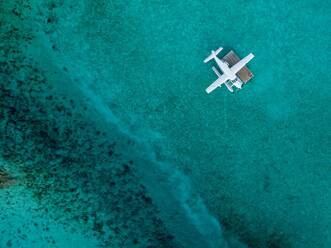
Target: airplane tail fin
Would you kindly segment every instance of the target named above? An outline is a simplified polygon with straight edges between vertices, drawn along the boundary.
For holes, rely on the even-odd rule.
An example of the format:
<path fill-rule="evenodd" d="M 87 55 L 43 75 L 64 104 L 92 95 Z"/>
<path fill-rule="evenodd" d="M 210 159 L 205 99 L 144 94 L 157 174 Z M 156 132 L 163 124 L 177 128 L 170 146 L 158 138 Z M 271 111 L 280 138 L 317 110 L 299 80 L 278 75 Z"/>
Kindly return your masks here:
<path fill-rule="evenodd" d="M 210 60 L 215 58 L 218 54 L 219 53 L 224 49 L 221 47 L 216 50 L 217 51 L 212 50 L 210 55 L 204 60 L 204 63 L 206 63 L 210 61 Z"/>

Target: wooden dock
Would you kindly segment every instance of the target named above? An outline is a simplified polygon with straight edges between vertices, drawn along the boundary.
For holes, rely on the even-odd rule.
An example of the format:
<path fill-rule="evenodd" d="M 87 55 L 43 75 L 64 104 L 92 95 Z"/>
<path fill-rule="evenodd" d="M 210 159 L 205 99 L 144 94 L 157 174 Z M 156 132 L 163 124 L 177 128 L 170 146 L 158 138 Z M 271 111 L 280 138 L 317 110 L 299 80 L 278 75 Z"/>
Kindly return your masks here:
<path fill-rule="evenodd" d="M 246 83 L 254 76 L 252 72 L 245 66 L 237 73 L 237 75 L 241 80 L 244 83 Z M 240 61 L 239 56 L 238 58 L 237 54 L 233 51 L 232 50 L 221 59 L 225 61 L 229 64 L 229 67 L 231 67 L 235 64 Z"/>

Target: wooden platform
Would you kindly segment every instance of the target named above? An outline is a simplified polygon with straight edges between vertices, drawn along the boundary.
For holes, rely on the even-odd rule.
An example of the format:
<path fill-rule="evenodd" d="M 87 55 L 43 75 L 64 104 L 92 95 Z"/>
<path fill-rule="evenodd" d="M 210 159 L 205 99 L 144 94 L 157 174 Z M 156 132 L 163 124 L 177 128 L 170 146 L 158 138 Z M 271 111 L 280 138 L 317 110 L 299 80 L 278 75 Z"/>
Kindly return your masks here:
<path fill-rule="evenodd" d="M 244 83 L 246 83 L 254 76 L 252 72 L 245 66 L 237 73 L 237 75 L 241 80 Z M 222 60 L 226 61 L 229 65 L 230 67 L 237 63 L 237 62 L 241 60 L 239 58 L 235 52 L 231 50 L 228 54 L 223 57 Z"/>

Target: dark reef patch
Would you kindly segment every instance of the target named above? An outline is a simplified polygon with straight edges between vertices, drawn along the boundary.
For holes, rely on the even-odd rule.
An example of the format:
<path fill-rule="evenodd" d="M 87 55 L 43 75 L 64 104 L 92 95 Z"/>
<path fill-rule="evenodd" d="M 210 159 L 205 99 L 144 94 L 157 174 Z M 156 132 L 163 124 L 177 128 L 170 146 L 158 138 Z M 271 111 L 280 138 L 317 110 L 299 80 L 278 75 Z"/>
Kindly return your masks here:
<path fill-rule="evenodd" d="M 5 188 L 15 183 L 15 179 L 4 169 L 0 167 L 0 189 Z"/>
<path fill-rule="evenodd" d="M 290 236 L 286 234 L 280 230 L 273 230 L 267 227 L 263 223 L 259 224 L 258 222 L 255 223 L 256 227 L 254 229 L 251 225 L 250 227 L 245 223 L 249 223 L 244 216 L 239 214 L 233 209 L 226 217 L 222 218 L 222 225 L 224 226 L 225 230 L 231 233 L 235 233 L 243 243 L 247 245 L 250 248 L 291 248 Z"/>

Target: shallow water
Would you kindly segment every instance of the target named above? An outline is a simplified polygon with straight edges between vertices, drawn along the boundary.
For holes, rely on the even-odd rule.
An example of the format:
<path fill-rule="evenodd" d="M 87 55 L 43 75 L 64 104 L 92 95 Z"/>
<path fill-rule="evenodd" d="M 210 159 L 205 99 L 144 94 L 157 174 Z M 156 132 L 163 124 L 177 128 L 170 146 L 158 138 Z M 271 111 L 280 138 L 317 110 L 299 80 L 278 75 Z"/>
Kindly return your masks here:
<path fill-rule="evenodd" d="M 326 87 L 331 80 L 329 73 L 331 6 L 329 2 L 303 1 L 284 1 L 271 3 L 263 1 L 189 1 L 166 1 L 145 3 L 141 1 L 26 1 L 1 2 L 1 117 L 1 169 L 6 169 L 15 179 L 15 183 L 0 190 L 0 247 L 162 247 L 330 247 L 331 200 L 329 108 L 330 94 Z M 203 91 L 216 77 L 202 61 L 211 50 L 220 46 L 234 50 L 242 57 L 252 51 L 256 58 L 248 65 L 256 76 L 241 91 L 231 94 L 222 87 L 208 96 Z"/>

